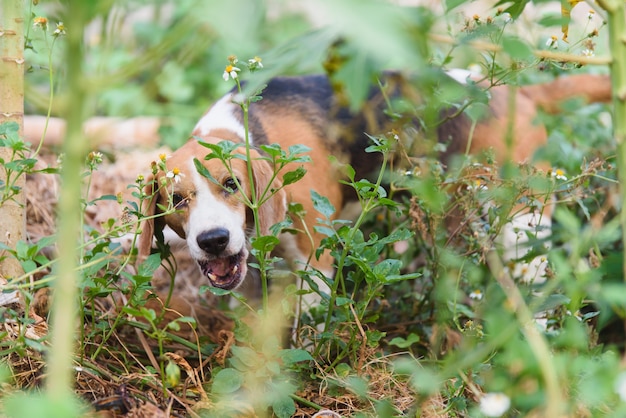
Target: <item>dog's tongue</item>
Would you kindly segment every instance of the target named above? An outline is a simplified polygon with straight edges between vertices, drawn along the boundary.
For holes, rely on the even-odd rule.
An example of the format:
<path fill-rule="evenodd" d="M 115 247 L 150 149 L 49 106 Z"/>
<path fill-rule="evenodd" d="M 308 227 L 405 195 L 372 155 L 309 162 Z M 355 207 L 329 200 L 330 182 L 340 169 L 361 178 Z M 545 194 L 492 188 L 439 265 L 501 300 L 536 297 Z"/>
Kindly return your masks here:
<path fill-rule="evenodd" d="M 225 276 L 231 273 L 231 265 L 229 257 L 222 258 L 218 258 L 211 261 L 211 267 L 212 273 L 218 276 Z"/>

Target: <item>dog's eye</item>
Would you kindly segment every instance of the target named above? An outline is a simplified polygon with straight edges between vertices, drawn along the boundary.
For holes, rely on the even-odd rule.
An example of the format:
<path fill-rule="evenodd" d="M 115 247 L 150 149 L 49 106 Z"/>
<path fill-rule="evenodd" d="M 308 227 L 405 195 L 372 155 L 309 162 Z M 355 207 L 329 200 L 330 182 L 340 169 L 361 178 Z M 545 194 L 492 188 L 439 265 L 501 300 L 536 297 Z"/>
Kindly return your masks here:
<path fill-rule="evenodd" d="M 172 203 L 175 208 L 178 208 L 183 206 L 186 202 L 186 200 L 181 194 L 177 193 L 173 193 L 172 198 Z"/>
<path fill-rule="evenodd" d="M 229 177 L 223 182 L 223 186 L 225 190 L 229 193 L 233 193 L 238 190 L 238 186 L 236 185 L 240 182 L 234 179 Z"/>

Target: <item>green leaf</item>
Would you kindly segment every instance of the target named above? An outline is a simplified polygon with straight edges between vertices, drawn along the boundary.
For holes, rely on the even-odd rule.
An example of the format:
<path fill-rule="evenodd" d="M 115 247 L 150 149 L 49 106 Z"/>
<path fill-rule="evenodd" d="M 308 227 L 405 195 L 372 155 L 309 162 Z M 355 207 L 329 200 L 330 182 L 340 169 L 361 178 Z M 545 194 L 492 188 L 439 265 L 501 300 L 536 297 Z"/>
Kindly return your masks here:
<path fill-rule="evenodd" d="M 467 106 L 464 112 L 469 118 L 476 122 L 482 120 L 491 115 L 491 109 L 488 104 L 480 102 L 474 102 Z"/>
<path fill-rule="evenodd" d="M 540 306 L 535 309 L 535 312 L 542 312 L 558 308 L 558 307 L 567 305 L 571 302 L 571 298 L 561 294 L 551 294 L 542 302 Z"/>
<path fill-rule="evenodd" d="M 510 13 L 513 19 L 515 19 L 520 16 L 523 11 L 525 7 L 531 0 L 518 0 L 514 1 L 508 0 L 499 0 L 494 7 L 497 8 L 500 6 L 508 6 L 502 11 Z"/>
<path fill-rule="evenodd" d="M 19 125 L 15 122 L 7 122 L 0 124 L 0 135 L 7 135 L 13 133 L 13 134 L 17 134 L 19 130 Z"/>
<path fill-rule="evenodd" d="M 360 377 L 356 376 L 349 376 L 346 381 L 347 388 L 358 396 L 362 398 L 366 398 L 368 390 L 368 384 L 366 380 Z"/>
<path fill-rule="evenodd" d="M 214 377 L 212 383 L 212 387 L 211 392 L 218 395 L 229 394 L 234 392 L 240 389 L 244 381 L 244 377 L 241 372 L 232 368 L 227 368 L 219 371 Z"/>
<path fill-rule="evenodd" d="M 335 235 L 335 230 L 329 227 L 316 225 L 315 227 L 314 225 L 314 230 L 319 233 L 320 233 L 329 237 L 331 237 Z"/>
<path fill-rule="evenodd" d="M 154 273 L 161 263 L 161 255 L 158 253 L 149 255 L 144 262 L 139 266 L 138 271 L 138 275 L 144 277 L 152 277 Z"/>
<path fill-rule="evenodd" d="M 343 166 L 343 170 L 344 170 L 346 175 L 351 182 L 354 182 L 356 173 L 355 169 L 350 165 L 347 164 Z"/>
<path fill-rule="evenodd" d="M 242 346 L 232 346 L 231 350 L 234 359 L 235 358 L 248 368 L 256 368 L 259 362 L 259 354 L 255 351 L 248 347 Z"/>
<path fill-rule="evenodd" d="M 402 264 L 401 260 L 389 259 L 385 259 L 376 265 L 373 270 L 374 274 L 382 278 L 386 278 L 388 276 L 395 275 L 399 275 Z"/>
<path fill-rule="evenodd" d="M 511 58 L 519 60 L 526 60 L 533 57 L 533 52 L 529 45 L 525 42 L 519 38 L 515 37 L 504 37 L 502 41 L 503 49 Z"/>
<path fill-rule="evenodd" d="M 555 13 L 553 14 L 548 14 L 539 19 L 537 23 L 542 26 L 550 27 L 551 26 L 560 26 L 568 24 L 570 22 L 570 18 L 564 17 L 559 13 Z"/>
<path fill-rule="evenodd" d="M 265 144 L 260 146 L 260 149 L 264 151 L 269 157 L 275 158 L 279 158 L 285 154 L 280 145 L 275 143 L 273 144 L 268 144 L 270 145 Z"/>
<path fill-rule="evenodd" d="M 251 244 L 252 248 L 258 251 L 270 252 L 281 242 L 278 238 L 274 236 L 269 235 L 267 236 L 255 237 L 251 240 Z"/>
<path fill-rule="evenodd" d="M 299 167 L 295 170 L 291 171 L 284 174 L 283 179 L 283 185 L 288 185 L 296 182 L 303 178 L 307 171 L 303 167 Z"/>
<path fill-rule="evenodd" d="M 21 261 L 20 263 L 25 273 L 29 273 L 33 271 L 37 268 L 37 264 L 34 261 L 30 260 L 23 260 L 25 261 Z"/>
<path fill-rule="evenodd" d="M 288 396 L 283 396 L 278 398 L 272 402 L 272 408 L 275 415 L 280 418 L 287 418 L 291 417 L 296 413 L 296 409 L 294 401 Z"/>
<path fill-rule="evenodd" d="M 389 345 L 393 345 L 398 347 L 401 348 L 407 348 L 415 343 L 419 342 L 420 341 L 420 337 L 416 334 L 414 333 L 410 333 L 407 337 L 406 339 L 405 339 L 401 337 L 396 337 L 392 339 L 389 343 Z"/>
<path fill-rule="evenodd" d="M 311 151 L 311 148 L 307 146 L 300 144 L 291 145 L 288 149 L 289 154 L 292 156 L 296 155 L 305 154 Z"/>
<path fill-rule="evenodd" d="M 223 289 L 210 286 L 201 286 L 199 290 L 200 293 L 203 293 L 208 290 L 208 291 L 214 295 L 219 296 L 224 296 L 232 294 L 232 291 L 230 290 Z"/>
<path fill-rule="evenodd" d="M 336 301 L 336 306 L 343 306 L 348 304 L 353 303 L 353 300 L 349 298 L 343 297 L 337 297 L 335 303 Z"/>
<path fill-rule="evenodd" d="M 345 363 L 340 363 L 335 367 L 335 371 L 338 376 L 341 377 L 347 377 L 352 371 L 352 370 L 349 364 Z"/>
<path fill-rule="evenodd" d="M 301 349 L 285 349 L 281 350 L 279 354 L 282 360 L 285 365 L 291 365 L 299 362 L 310 361 L 314 360 L 310 353 L 308 351 Z"/>
<path fill-rule="evenodd" d="M 319 212 L 327 218 L 330 218 L 336 211 L 334 207 L 326 197 L 319 194 L 315 191 L 311 189 L 311 196 L 315 210 Z"/>
<path fill-rule="evenodd" d="M 203 142 L 202 138 L 196 137 L 201 145 L 209 149 L 211 152 L 207 154 L 204 158 L 206 160 L 217 158 L 223 161 L 225 161 L 231 158 L 234 151 L 243 145 L 240 143 L 236 143 L 232 141 L 225 140 L 220 142 L 216 144 L 212 143 Z"/>
<path fill-rule="evenodd" d="M 215 184 L 219 184 L 218 182 L 212 175 L 204 165 L 196 158 L 195 157 L 193 161 L 197 172 L 202 176 L 206 178 L 210 181 Z"/>
<path fill-rule="evenodd" d="M 446 11 L 448 12 L 461 5 L 465 3 L 467 1 L 465 0 L 445 0 Z"/>

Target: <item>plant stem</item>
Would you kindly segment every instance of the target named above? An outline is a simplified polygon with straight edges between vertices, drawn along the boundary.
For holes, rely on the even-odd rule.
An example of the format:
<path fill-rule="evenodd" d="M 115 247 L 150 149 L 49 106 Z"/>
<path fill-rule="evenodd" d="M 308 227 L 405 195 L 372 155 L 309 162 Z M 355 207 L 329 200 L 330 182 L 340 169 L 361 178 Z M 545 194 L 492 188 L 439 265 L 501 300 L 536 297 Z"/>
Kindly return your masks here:
<path fill-rule="evenodd" d="M 83 139 L 82 128 L 87 92 L 87 85 L 84 81 L 82 70 L 83 60 L 83 33 L 87 4 L 79 1 L 73 3 L 68 17 L 67 51 L 65 59 L 67 71 L 67 98 L 72 104 L 66 109 L 67 133 L 64 143 L 64 152 L 66 156 L 61 175 L 63 185 L 59 199 L 58 240 L 59 251 L 58 276 L 54 286 L 55 296 L 53 303 L 51 323 L 51 347 L 48 360 L 46 387 L 47 394 L 50 399 L 71 399 L 74 395 L 72 366 L 77 318 L 77 284 L 81 278 L 77 270 L 78 244 L 82 212 L 80 200 L 81 192 L 81 174 L 87 142 Z"/>
<path fill-rule="evenodd" d="M 560 386 L 558 373 L 555 367 L 552 353 L 545 339 L 540 333 L 531 311 L 527 305 L 517 286 L 505 271 L 501 261 L 495 253 L 492 253 L 486 257 L 488 264 L 500 286 L 507 297 L 517 317 L 527 341 L 537 360 L 546 385 L 546 402 L 545 417 L 557 417 L 562 415 L 565 403 Z"/>
<path fill-rule="evenodd" d="M 623 1 L 615 0 L 599 0 L 598 4 L 607 11 L 610 50 L 612 58 L 610 66 L 613 92 L 613 107 L 614 111 L 613 118 L 615 140 L 617 145 L 617 161 L 618 181 L 621 186 L 621 207 L 626 208 L 626 8 Z M 626 210 L 620 210 L 620 220 L 622 227 L 622 242 L 626 242 Z M 626 282 L 626 263 L 624 263 L 623 278 Z M 626 258 L 626 247 L 624 247 L 624 258 Z"/>

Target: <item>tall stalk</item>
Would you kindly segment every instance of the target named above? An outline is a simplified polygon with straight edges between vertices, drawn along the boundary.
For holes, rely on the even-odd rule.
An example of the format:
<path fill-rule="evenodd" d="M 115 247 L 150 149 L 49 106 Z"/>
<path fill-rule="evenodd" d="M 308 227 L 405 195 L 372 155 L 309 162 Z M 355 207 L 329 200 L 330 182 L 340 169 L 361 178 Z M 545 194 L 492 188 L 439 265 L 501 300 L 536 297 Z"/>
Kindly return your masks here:
<path fill-rule="evenodd" d="M 89 2 L 73 1 L 66 19 L 67 23 L 67 45 L 65 61 L 67 72 L 66 108 L 64 109 L 67 122 L 67 134 L 62 148 L 65 155 L 61 176 L 62 186 L 58 206 L 58 245 L 59 251 L 57 277 L 54 287 L 55 294 L 51 322 L 51 347 L 48 359 L 46 390 L 50 399 L 71 400 L 74 394 L 73 369 L 74 346 L 77 323 L 77 290 L 80 279 L 77 267 L 79 252 L 80 223 L 82 214 L 80 200 L 81 192 L 82 166 L 88 145 L 82 134 L 82 125 L 85 115 L 87 88 L 82 70 L 83 58 L 83 30 Z"/>
<path fill-rule="evenodd" d="M 0 1 L 1 8 L 0 17 L 0 123 L 9 122 L 16 122 L 19 126 L 19 136 L 22 137 L 23 125 L 24 99 L 24 4 L 23 0 Z M 25 237 L 25 209 L 23 193 L 19 192 L 0 205 L 0 242 L 14 248 L 16 243 Z M 23 272 L 19 263 L 15 258 L 8 257 L 0 262 L 0 277 L 8 278 L 21 276 Z M 9 179 L 9 171 L 0 166 L 0 183 L 8 187 L 16 187 L 22 190 L 25 184 L 25 175 L 19 172 L 12 171 L 12 175 L 17 175 L 18 179 Z M 0 159 L 8 163 L 12 159 L 13 151 L 6 147 L 0 147 Z"/>
<path fill-rule="evenodd" d="M 626 242 L 626 194 L 626 9 L 624 0 L 598 0 L 598 4 L 608 13 L 609 45 L 612 59 L 610 64 L 613 94 L 613 101 L 614 113 L 613 118 L 614 132 L 617 148 L 617 158 L 618 178 L 621 189 L 621 206 L 620 219 L 622 230 L 622 242 Z M 623 265 L 623 280 L 626 281 L 626 263 Z M 626 246 L 624 246 L 624 259 L 626 259 Z"/>

